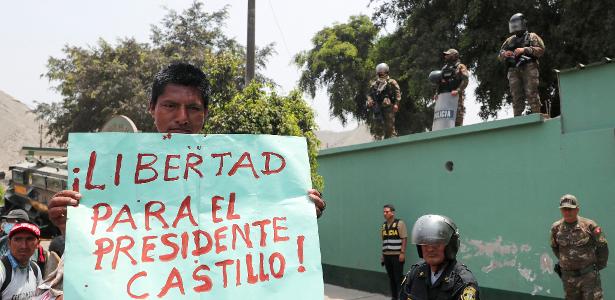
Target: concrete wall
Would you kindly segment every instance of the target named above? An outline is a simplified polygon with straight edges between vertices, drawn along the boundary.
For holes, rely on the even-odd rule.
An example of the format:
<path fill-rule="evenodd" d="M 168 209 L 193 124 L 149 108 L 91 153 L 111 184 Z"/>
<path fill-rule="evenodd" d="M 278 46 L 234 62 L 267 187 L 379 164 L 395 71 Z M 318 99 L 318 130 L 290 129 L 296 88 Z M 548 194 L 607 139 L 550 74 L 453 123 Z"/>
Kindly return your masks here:
<path fill-rule="evenodd" d="M 396 205 L 398 216 L 411 226 L 420 215 L 431 213 L 447 215 L 455 221 L 461 230 L 462 246 L 458 258 L 474 272 L 484 293 L 498 299 L 519 299 L 526 295 L 539 295 L 547 297 L 563 297 L 561 283 L 552 270 L 555 259 L 549 246 L 549 231 L 551 224 L 559 218 L 558 201 L 561 194 L 570 193 L 577 195 L 581 205 L 581 215 L 596 220 L 606 234 L 615 237 L 615 103 L 609 83 L 615 76 L 615 64 L 602 64 L 560 74 L 562 117 L 545 120 L 538 114 L 427 133 L 416 134 L 378 142 L 321 151 L 319 158 L 319 172 L 325 177 L 325 197 L 328 201 L 327 214 L 319 221 L 322 255 L 326 280 L 360 289 L 386 291 L 386 277 L 380 263 L 379 227 L 382 221 L 382 205 L 389 203 Z M 607 284 L 615 281 L 615 267 L 611 261 L 601 274 L 606 299 L 615 299 L 615 286 Z M 415 247 L 409 245 L 406 269 L 418 259 Z M 446 168 L 447 163 L 453 166 L 451 171 Z"/>

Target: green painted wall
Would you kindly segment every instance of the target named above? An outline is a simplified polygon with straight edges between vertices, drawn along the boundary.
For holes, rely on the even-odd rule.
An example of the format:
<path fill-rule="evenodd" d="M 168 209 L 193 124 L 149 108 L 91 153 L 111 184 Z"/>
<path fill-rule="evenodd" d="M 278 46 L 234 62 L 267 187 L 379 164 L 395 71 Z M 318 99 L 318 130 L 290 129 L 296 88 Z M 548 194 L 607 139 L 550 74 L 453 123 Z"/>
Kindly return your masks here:
<path fill-rule="evenodd" d="M 409 228 L 420 215 L 431 213 L 447 215 L 455 221 L 461 230 L 462 246 L 458 258 L 470 267 L 485 291 L 498 291 L 556 297 L 563 297 L 561 283 L 552 270 L 554 259 L 549 246 L 549 231 L 551 224 L 559 218 L 558 201 L 561 194 L 570 193 L 577 195 L 581 205 L 581 215 L 596 220 L 602 227 L 608 238 L 610 233 L 615 238 L 615 103 L 607 81 L 615 78 L 615 64 L 589 66 L 583 70 L 560 73 L 562 117 L 546 120 L 534 115 L 406 136 L 379 142 L 325 150 L 319 154 L 319 172 L 325 177 L 325 197 L 328 201 L 327 213 L 319 222 L 323 264 L 337 270 L 352 270 L 359 277 L 373 278 L 374 286 L 383 286 L 384 277 L 372 275 L 385 272 L 380 265 L 379 226 L 383 220 L 382 205 L 390 203 L 397 207 L 397 216 L 405 220 Z M 615 267 L 611 261 L 601 275 L 607 299 L 615 299 L 615 286 L 604 283 L 615 282 Z M 375 290 L 364 284 L 366 279 L 344 278 L 345 285 L 361 289 Z M 417 261 L 416 248 L 410 244 L 408 262 Z M 448 171 L 444 166 L 449 161 L 453 163 L 453 171 Z M 337 277 L 325 275 L 334 283 Z"/>

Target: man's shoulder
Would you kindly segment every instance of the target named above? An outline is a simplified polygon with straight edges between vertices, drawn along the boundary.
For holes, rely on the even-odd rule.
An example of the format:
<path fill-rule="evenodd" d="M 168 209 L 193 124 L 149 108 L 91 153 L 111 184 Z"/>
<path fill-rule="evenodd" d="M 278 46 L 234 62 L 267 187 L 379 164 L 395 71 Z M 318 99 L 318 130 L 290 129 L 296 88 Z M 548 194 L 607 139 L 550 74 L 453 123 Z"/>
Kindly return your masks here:
<path fill-rule="evenodd" d="M 510 43 L 516 36 L 517 35 L 512 35 L 507 38 L 506 39 L 504 43 Z"/>
<path fill-rule="evenodd" d="M 476 279 L 470 269 L 464 264 L 458 261 L 457 261 L 454 267 L 455 276 L 457 276 L 460 283 L 464 285 L 464 286 L 467 285 L 471 284 L 476 285 L 477 283 Z"/>
<path fill-rule="evenodd" d="M 429 267 L 425 261 L 421 260 L 422 261 L 417 262 L 411 266 L 409 271 L 406 276 L 412 278 L 419 277 L 423 277 L 427 276 L 426 273 L 427 268 Z"/>
<path fill-rule="evenodd" d="M 560 219 L 554 222 L 551 226 L 551 230 L 557 230 L 562 223 L 563 222 L 563 218 L 561 219 Z"/>
<path fill-rule="evenodd" d="M 387 82 L 390 86 L 392 86 L 396 88 L 399 88 L 399 86 L 396 80 L 391 78 L 389 78 Z"/>
<path fill-rule="evenodd" d="M 597 227 L 598 227 L 598 225 L 594 220 L 578 216 L 578 221 L 579 225 L 590 230 L 592 230 Z"/>
<path fill-rule="evenodd" d="M 531 32 L 529 34 L 529 38 L 532 39 L 541 39 L 541 38 L 537 33 Z"/>

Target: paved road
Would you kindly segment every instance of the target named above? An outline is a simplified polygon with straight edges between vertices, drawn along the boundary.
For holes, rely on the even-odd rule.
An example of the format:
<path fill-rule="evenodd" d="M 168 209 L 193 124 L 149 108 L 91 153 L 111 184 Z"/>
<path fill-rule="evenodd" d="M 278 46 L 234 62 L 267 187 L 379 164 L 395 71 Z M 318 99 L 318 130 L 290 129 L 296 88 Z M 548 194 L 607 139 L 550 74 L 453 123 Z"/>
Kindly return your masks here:
<path fill-rule="evenodd" d="M 352 300 L 356 299 L 365 300 L 386 300 L 391 299 L 385 296 L 380 294 L 376 294 L 368 293 L 356 290 L 348 289 L 332 285 L 325 284 L 325 295 L 324 300 Z"/>

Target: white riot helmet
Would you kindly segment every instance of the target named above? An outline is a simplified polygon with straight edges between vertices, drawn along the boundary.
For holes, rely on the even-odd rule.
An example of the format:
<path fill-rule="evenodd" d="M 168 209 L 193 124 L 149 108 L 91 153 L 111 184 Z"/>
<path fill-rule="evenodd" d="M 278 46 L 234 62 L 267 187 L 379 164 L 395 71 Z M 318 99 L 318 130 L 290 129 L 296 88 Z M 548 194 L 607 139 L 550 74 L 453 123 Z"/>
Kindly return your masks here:
<path fill-rule="evenodd" d="M 385 63 L 381 63 L 376 66 L 376 73 L 384 73 L 388 74 L 389 72 L 389 66 Z"/>
<path fill-rule="evenodd" d="M 421 245 L 446 244 L 445 257 L 450 260 L 455 259 L 457 253 L 459 249 L 460 245 L 459 235 L 457 227 L 453 221 L 447 217 L 439 215 L 425 215 L 418 218 L 412 229 L 411 242 L 417 245 L 418 254 L 421 259 L 423 257 Z"/>

